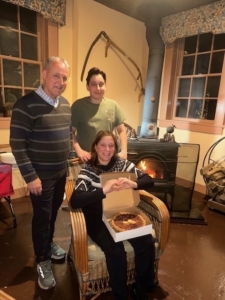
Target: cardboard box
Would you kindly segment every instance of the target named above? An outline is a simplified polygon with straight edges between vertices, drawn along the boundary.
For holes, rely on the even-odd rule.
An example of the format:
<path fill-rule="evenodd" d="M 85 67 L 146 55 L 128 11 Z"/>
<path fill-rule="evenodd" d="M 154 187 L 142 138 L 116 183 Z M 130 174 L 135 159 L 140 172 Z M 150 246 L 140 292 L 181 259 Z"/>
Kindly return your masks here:
<path fill-rule="evenodd" d="M 103 199 L 103 220 L 105 224 L 113 238 L 115 242 L 121 241 L 144 235 L 151 234 L 152 230 L 152 225 L 150 219 L 141 211 L 137 207 L 140 201 L 140 198 L 138 190 L 128 189 L 112 192 L 107 194 L 105 199 Z M 143 216 L 146 221 L 146 225 L 142 227 L 135 229 L 125 231 L 121 232 L 116 232 L 110 225 L 109 221 L 113 216 L 120 212 L 130 212 L 137 213 Z M 100 175 L 100 179 L 102 187 L 106 181 L 113 179 L 117 179 L 121 177 L 125 177 L 135 181 L 136 177 L 135 175 L 128 172 L 115 172 L 111 173 L 104 173 Z"/>

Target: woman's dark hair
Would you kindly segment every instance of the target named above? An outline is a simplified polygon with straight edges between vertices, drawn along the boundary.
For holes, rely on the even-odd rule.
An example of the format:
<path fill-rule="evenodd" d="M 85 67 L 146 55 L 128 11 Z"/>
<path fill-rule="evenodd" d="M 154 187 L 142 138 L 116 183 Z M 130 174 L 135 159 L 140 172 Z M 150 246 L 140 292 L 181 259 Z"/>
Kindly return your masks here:
<path fill-rule="evenodd" d="M 88 71 L 88 74 L 86 80 L 87 85 L 89 85 L 91 77 L 94 75 L 100 75 L 98 74 L 102 75 L 103 78 L 106 84 L 106 74 L 102 71 L 99 69 L 95 67 L 91 69 Z"/>
<path fill-rule="evenodd" d="M 98 132 L 93 143 L 92 142 L 91 151 L 91 157 L 90 161 L 89 161 L 92 167 L 96 170 L 98 170 L 98 156 L 96 152 L 95 147 L 101 140 L 103 137 L 110 136 L 112 137 L 114 142 L 115 148 L 114 156 L 116 156 L 118 152 L 118 148 L 117 139 L 115 135 L 112 132 L 108 131 L 103 131 L 103 130 Z"/>

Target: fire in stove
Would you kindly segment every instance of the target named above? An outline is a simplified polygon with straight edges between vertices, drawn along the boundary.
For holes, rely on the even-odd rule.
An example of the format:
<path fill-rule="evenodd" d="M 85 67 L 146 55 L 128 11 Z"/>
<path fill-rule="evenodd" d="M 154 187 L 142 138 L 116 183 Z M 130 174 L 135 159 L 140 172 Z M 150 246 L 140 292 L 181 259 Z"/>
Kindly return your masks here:
<path fill-rule="evenodd" d="M 178 153 L 179 144 L 175 143 L 170 143 L 160 142 L 159 140 L 147 139 L 137 139 L 135 140 L 128 140 L 128 160 L 132 161 L 138 168 L 147 173 L 153 178 L 154 183 L 154 187 L 149 188 L 145 189 L 151 193 L 157 192 L 161 193 L 170 194 L 172 200 L 174 196 L 175 183 Z"/>
<path fill-rule="evenodd" d="M 150 159 L 147 158 L 140 161 L 137 165 L 138 168 L 149 175 L 150 176 L 155 179 L 163 179 L 164 177 L 164 167 L 160 165 L 159 161 L 155 160 L 154 158 Z"/>

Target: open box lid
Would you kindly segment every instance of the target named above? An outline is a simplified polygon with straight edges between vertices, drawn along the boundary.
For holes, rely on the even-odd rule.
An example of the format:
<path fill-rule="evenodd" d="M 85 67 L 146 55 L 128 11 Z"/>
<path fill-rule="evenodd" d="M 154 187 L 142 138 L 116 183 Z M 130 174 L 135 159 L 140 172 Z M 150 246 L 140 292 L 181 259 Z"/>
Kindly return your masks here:
<path fill-rule="evenodd" d="M 103 209 L 104 211 L 108 210 L 119 209 L 126 208 L 124 207 L 138 206 L 138 205 L 140 201 L 139 191 L 138 190 L 130 189 L 124 189 L 126 190 L 116 191 L 107 194 L 105 199 L 103 199 Z M 113 179 L 117 179 L 121 177 L 125 177 L 129 179 L 135 181 L 137 176 L 133 173 L 125 172 L 111 172 L 109 173 L 104 173 L 100 175 L 100 180 L 101 186 L 105 186 L 103 185 L 109 180 Z"/>

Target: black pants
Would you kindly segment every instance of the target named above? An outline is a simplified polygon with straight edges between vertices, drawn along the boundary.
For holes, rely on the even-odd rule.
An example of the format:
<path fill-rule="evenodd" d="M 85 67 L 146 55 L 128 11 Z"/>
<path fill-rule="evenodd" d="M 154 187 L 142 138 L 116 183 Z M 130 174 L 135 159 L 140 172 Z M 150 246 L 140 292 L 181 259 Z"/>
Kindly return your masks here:
<path fill-rule="evenodd" d="M 102 225 L 97 234 L 90 228 L 88 232 L 93 241 L 96 242 L 105 254 L 107 266 L 110 278 L 110 282 L 114 295 L 114 299 L 119 300 L 124 300 L 128 298 L 127 289 L 127 263 L 126 254 L 123 243 L 119 242 L 115 243 L 104 223 L 102 221 Z M 137 287 L 147 292 L 151 289 L 154 283 L 154 272 L 155 250 L 154 243 L 151 234 L 131 239 L 128 240 L 134 249 L 135 253 L 135 266 L 136 276 L 135 280 Z"/>
<path fill-rule="evenodd" d="M 64 191 L 65 191 L 66 173 L 62 178 L 56 179 L 46 179 L 42 180 L 42 193 L 39 197 L 33 194 L 29 194 L 31 199 L 33 208 L 32 231 L 32 238 L 34 247 L 34 251 L 36 256 L 36 263 L 47 260 L 51 258 L 51 244 L 53 237 L 58 209 L 59 209 L 63 201 Z"/>

